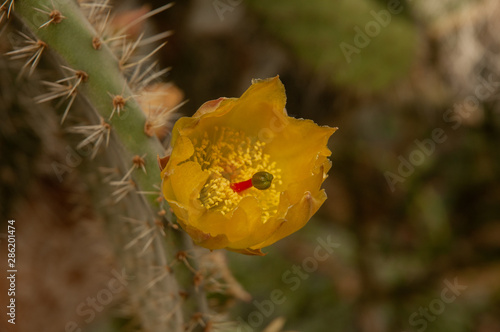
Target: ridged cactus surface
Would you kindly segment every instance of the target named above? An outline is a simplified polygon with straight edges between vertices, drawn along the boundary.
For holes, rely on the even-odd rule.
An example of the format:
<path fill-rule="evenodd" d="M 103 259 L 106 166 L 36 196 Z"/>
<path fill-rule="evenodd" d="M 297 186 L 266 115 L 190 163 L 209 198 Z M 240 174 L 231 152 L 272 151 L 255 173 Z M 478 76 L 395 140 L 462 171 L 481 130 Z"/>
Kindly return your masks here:
<path fill-rule="evenodd" d="M 208 312 L 205 276 L 216 273 L 217 267 L 200 266 L 198 257 L 209 253 L 194 250 L 190 239 L 179 230 L 160 191 L 161 180 L 157 157 L 165 155 L 165 149 L 155 134 L 166 131 L 161 126 L 168 126 L 173 108 L 160 106 L 150 110 L 152 89 L 156 91 L 155 96 L 166 94 L 163 83 L 157 83 L 166 71 L 158 68 L 155 58 L 163 40 L 170 32 L 145 37 L 142 33 L 134 37 L 131 31 L 138 28 L 151 16 L 169 8 L 171 4 L 137 15 L 141 10 L 136 11 L 122 23 L 113 16 L 113 7 L 108 0 L 84 1 L 58 0 L 28 0 L 24 1 L 5 1 L 1 6 L 1 20 L 16 37 L 9 53 L 11 63 L 19 68 L 18 82 L 32 80 L 31 85 L 37 88 L 24 92 L 32 98 L 30 104 L 36 106 L 29 113 L 41 112 L 51 108 L 59 123 L 58 131 L 66 143 L 56 145 L 61 147 L 67 144 L 63 157 L 50 162 L 52 180 L 67 188 L 76 178 L 86 186 L 85 194 L 91 197 L 93 208 L 107 231 L 108 245 L 112 248 L 113 256 L 109 269 L 126 277 L 125 301 L 114 299 L 122 307 L 132 329 L 147 331 L 181 331 L 216 330 L 224 325 L 221 318 Z M 88 327 L 81 317 L 66 323 L 65 329 L 69 330 Z M 58 324 L 53 330 L 63 330 Z"/>

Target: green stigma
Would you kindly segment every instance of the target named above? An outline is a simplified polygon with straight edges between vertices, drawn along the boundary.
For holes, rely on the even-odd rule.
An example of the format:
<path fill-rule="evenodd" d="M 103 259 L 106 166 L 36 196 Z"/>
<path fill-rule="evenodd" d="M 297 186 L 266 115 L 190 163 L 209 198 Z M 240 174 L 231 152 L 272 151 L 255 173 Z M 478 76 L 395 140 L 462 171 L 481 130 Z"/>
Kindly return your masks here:
<path fill-rule="evenodd" d="M 267 189 L 271 186 L 273 178 L 273 175 L 267 172 L 263 171 L 259 172 L 258 172 L 253 175 L 251 181 L 253 186 L 258 189 L 263 190 Z"/>

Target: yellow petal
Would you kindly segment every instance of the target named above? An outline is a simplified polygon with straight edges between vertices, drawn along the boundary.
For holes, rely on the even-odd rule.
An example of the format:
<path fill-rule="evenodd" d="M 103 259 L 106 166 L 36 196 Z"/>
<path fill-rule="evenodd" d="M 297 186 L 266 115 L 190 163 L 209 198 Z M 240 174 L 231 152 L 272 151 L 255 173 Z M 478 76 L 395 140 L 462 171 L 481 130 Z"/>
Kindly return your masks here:
<path fill-rule="evenodd" d="M 261 243 L 251 248 L 261 248 L 269 245 L 289 235 L 303 227 L 324 202 L 326 199 L 326 193 L 320 187 L 323 181 L 323 173 L 319 172 L 312 176 L 299 182 L 289 185 L 282 198 L 285 203 L 288 207 L 282 223 L 279 228 L 272 236 Z"/>
<path fill-rule="evenodd" d="M 175 124 L 172 130 L 172 135 L 170 143 L 172 147 L 174 147 L 176 143 L 178 137 L 181 136 L 182 131 L 186 128 L 191 128 L 196 126 L 196 124 L 201 120 L 197 118 L 187 117 L 183 117 L 179 119 L 178 119 Z"/>
<path fill-rule="evenodd" d="M 208 211 L 199 218 L 191 218 L 190 225 L 198 229 L 202 232 L 213 236 L 224 235 L 230 243 L 228 247 L 238 249 L 242 249 L 250 247 L 263 241 L 271 235 L 277 227 L 276 224 L 269 223 L 263 224 L 261 217 L 262 211 L 257 201 L 254 197 L 248 196 L 241 200 L 231 216 L 223 214 L 217 211 Z"/>
<path fill-rule="evenodd" d="M 256 249 L 266 247 L 287 236 L 295 232 L 304 226 L 311 217 L 319 208 L 327 198 L 323 189 L 314 196 L 310 192 L 306 192 L 299 203 L 292 206 L 288 212 L 283 223 L 271 237 L 261 243 L 252 247 L 252 249 Z"/>
<path fill-rule="evenodd" d="M 305 192 L 309 192 L 314 195 L 319 191 L 322 184 L 324 180 L 324 174 L 322 166 L 316 174 L 311 174 L 307 177 L 302 177 L 302 179 L 297 179 L 296 182 L 290 183 L 286 188 L 285 193 L 288 203 L 294 205 L 302 199 Z"/>
<path fill-rule="evenodd" d="M 223 118 L 223 124 L 232 128 L 246 132 L 248 136 L 264 137 L 268 131 L 284 125 L 287 120 L 285 108 L 286 98 L 284 87 L 278 76 L 270 79 L 257 81 L 240 97 L 229 112 Z"/>
<path fill-rule="evenodd" d="M 324 127 L 317 126 L 313 121 L 290 118 L 289 123 L 265 148 L 265 152 L 273 156 L 278 163 L 278 167 L 282 169 L 282 177 L 285 186 L 312 175 L 315 170 L 323 164 L 327 157 L 331 155 L 331 151 L 328 149 L 327 144 L 330 136 L 335 132 L 336 128 Z"/>
<path fill-rule="evenodd" d="M 171 143 L 173 147 L 171 158 L 162 173 L 163 181 L 162 192 L 177 216 L 180 224 L 198 245 L 211 249 L 223 248 L 249 255 L 263 255 L 261 249 L 289 235 L 304 226 L 327 198 L 321 186 L 331 165 L 328 157 L 332 154 L 327 146 L 328 140 L 337 128 L 321 127 L 309 120 L 295 119 L 288 116 L 285 109 L 286 97 L 284 87 L 278 77 L 254 81 L 249 89 L 239 98 L 222 98 L 204 103 L 193 117 L 180 118 L 174 126 Z M 255 173 L 258 167 L 246 156 L 254 150 L 248 149 L 245 156 L 238 149 L 245 149 L 246 144 L 260 143 L 258 153 L 266 156 L 266 164 L 278 173 L 280 181 L 273 184 L 274 197 L 249 192 L 240 200 L 224 206 L 224 215 L 217 205 L 207 209 L 199 201 L 199 195 L 210 176 L 219 176 L 232 181 L 239 176 L 236 171 L 250 163 L 252 168 L 245 171 Z M 237 146 L 234 139 L 229 139 L 216 128 L 228 128 L 234 137 L 243 137 L 240 142 L 251 142 Z M 233 165 L 230 158 L 240 158 L 239 163 Z M 211 151 L 225 151 L 231 151 L 216 155 Z M 205 162 L 203 171 L 198 162 Z M 267 197 L 264 206 L 262 197 Z M 267 213 L 263 216 L 263 205 Z M 228 190 L 223 185 L 220 190 Z M 196 157 L 192 158 L 195 151 L 196 145 Z M 210 187 L 214 190 L 219 187 Z"/>
<path fill-rule="evenodd" d="M 170 174 L 175 166 L 182 162 L 188 160 L 192 156 L 194 152 L 194 148 L 191 141 L 188 137 L 182 136 L 176 141 L 176 143 L 166 165 L 163 169 L 161 173 L 162 178 L 164 178 Z"/>
<path fill-rule="evenodd" d="M 193 116 L 195 118 L 199 118 L 203 116 L 207 117 L 210 116 L 214 116 L 216 111 L 219 111 L 217 115 L 221 116 L 220 112 L 220 107 L 222 102 L 228 103 L 227 102 L 226 100 L 236 100 L 232 98 L 228 98 L 222 97 L 215 100 L 212 100 L 204 103 L 196 112 Z M 227 107 L 223 108 L 227 111 Z"/>
<path fill-rule="evenodd" d="M 263 223 L 261 210 L 256 199 L 247 195 L 240 203 L 236 209 L 231 219 L 231 222 L 240 233 L 240 239 L 234 239 L 228 247 L 234 249 L 242 249 L 251 247 L 265 240 L 275 232 L 279 225 L 275 222 L 269 222 Z M 243 220 L 245 220 L 245 224 L 241 224 Z"/>
<path fill-rule="evenodd" d="M 220 234 L 215 236 L 210 235 L 212 234 L 205 233 L 194 227 L 188 224 L 182 226 L 191 237 L 195 243 L 208 249 L 212 250 L 225 248 L 229 244 L 229 240 L 227 238 L 224 234 Z"/>
<path fill-rule="evenodd" d="M 250 249 L 252 248 L 239 249 L 227 248 L 228 250 L 239 253 L 247 255 L 261 256 L 265 256 L 266 254 L 261 251 L 261 249 Z"/>
<path fill-rule="evenodd" d="M 284 126 L 288 118 L 285 109 L 286 97 L 284 87 L 278 77 L 265 80 L 257 81 L 238 99 L 232 98 L 225 98 L 221 101 L 218 100 L 209 102 L 203 105 L 201 110 L 194 115 L 193 118 L 181 118 L 174 127 L 172 139 L 174 143 L 178 134 L 187 135 L 192 138 L 199 138 L 201 133 L 206 132 L 211 132 L 215 126 L 224 127 L 228 127 L 236 131 L 243 131 L 249 136 L 259 137 L 260 136 L 265 139 L 267 134 L 276 128 Z"/>
<path fill-rule="evenodd" d="M 207 172 L 202 171 L 200 165 L 192 161 L 188 161 L 174 168 L 166 180 L 167 182 L 164 186 L 167 191 L 166 196 L 167 201 L 174 200 L 181 206 L 190 207 L 194 210 L 202 210 L 204 209 L 198 201 L 199 194 L 209 175 Z M 168 182 L 170 183 L 172 189 L 170 190 Z M 171 195 L 175 197 L 168 197 Z"/>

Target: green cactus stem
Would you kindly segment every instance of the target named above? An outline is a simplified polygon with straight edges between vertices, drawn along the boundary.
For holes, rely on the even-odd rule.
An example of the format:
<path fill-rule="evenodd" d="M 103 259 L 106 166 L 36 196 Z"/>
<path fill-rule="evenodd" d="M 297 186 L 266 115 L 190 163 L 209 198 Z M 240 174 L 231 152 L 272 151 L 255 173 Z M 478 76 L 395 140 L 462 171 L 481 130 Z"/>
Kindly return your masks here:
<path fill-rule="evenodd" d="M 50 0 L 25 0 L 15 3 L 15 12 L 37 37 L 48 45 L 48 50 L 54 52 L 63 59 L 67 66 L 75 71 L 76 75 L 80 75 L 81 79 L 73 93 L 85 96 L 100 116 L 107 121 L 129 154 L 131 167 L 134 163 L 133 158 L 139 155 L 143 160 L 132 174 L 134 183 L 140 191 L 147 192 L 159 191 L 155 187 L 159 182 L 160 175 L 157 163 L 157 155 L 163 151 L 161 144 L 156 138 L 147 136 L 144 132 L 146 118 L 135 99 L 120 66 L 119 60 L 104 42 L 100 42 L 97 48 L 96 43 L 98 34 L 82 13 L 79 7 L 74 1 Z M 156 197 L 148 194 L 147 198 L 154 206 Z"/>

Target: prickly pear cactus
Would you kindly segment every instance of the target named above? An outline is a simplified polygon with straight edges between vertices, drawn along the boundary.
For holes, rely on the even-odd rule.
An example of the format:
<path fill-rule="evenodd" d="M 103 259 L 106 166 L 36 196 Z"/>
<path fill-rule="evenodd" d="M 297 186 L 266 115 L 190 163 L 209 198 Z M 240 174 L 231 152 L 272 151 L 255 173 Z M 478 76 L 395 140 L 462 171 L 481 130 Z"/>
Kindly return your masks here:
<path fill-rule="evenodd" d="M 7 55 L 14 61 L 24 61 L 19 75 L 23 77 L 34 75 L 40 62 L 45 62 L 43 76 L 52 79 L 39 83 L 42 93 L 32 97 L 34 101 L 45 108 L 50 105 L 58 115 L 62 132 L 66 133 L 69 151 L 65 160 L 52 162 L 51 167 L 58 180 L 63 183 L 67 174 L 78 169 L 88 186 L 96 208 L 106 222 L 109 238 L 120 266 L 124 268 L 127 279 L 127 313 L 137 329 L 145 331 L 178 331 L 215 330 L 225 324 L 209 312 L 204 285 L 205 275 L 197 260 L 191 243 L 172 221 L 168 207 L 162 199 L 157 155 L 165 155 L 163 146 L 154 133 L 167 122 L 173 109 L 143 110 L 137 96 L 144 98 L 146 90 L 166 71 L 157 69 L 155 54 L 163 45 L 155 46 L 170 33 L 164 33 L 146 38 L 142 34 L 134 41 L 127 34 L 130 28 L 139 25 L 152 15 L 169 8 L 170 4 L 136 17 L 121 25 L 112 25 L 112 8 L 108 0 L 83 1 L 61 0 L 8 0 L 1 4 L 0 19 L 16 30 L 17 41 Z M 148 49 L 147 53 L 140 55 L 142 49 Z"/>

